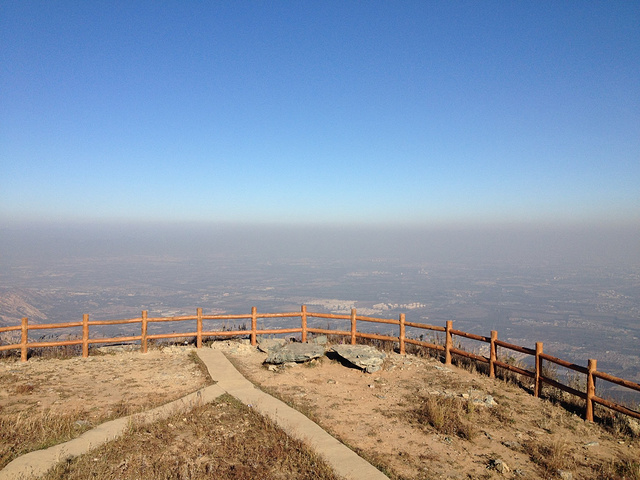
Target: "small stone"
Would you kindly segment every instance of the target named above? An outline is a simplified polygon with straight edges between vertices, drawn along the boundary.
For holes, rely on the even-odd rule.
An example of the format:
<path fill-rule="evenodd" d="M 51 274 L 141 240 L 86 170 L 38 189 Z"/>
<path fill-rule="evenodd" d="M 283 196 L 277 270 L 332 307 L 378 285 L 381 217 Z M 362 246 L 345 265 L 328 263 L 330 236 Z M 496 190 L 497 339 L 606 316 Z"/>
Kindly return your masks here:
<path fill-rule="evenodd" d="M 503 474 L 510 472 L 510 468 L 508 466 L 503 460 L 499 459 L 494 459 L 490 461 L 490 467 L 494 469 L 500 473 Z"/>
<path fill-rule="evenodd" d="M 521 444 L 519 442 L 513 441 L 505 441 L 503 442 L 502 442 L 505 447 L 512 449 L 517 450 L 521 448 Z"/>
<path fill-rule="evenodd" d="M 558 470 L 557 472 L 561 480 L 573 480 L 573 475 L 571 472 L 564 470 Z"/>
<path fill-rule="evenodd" d="M 331 384 L 337 384 L 337 381 L 333 379 L 330 379 L 326 381 L 328 382 L 326 383 Z"/>
<path fill-rule="evenodd" d="M 599 446 L 599 442 L 595 441 L 591 441 L 593 442 L 589 442 L 583 445 L 586 447 L 590 447 Z"/>

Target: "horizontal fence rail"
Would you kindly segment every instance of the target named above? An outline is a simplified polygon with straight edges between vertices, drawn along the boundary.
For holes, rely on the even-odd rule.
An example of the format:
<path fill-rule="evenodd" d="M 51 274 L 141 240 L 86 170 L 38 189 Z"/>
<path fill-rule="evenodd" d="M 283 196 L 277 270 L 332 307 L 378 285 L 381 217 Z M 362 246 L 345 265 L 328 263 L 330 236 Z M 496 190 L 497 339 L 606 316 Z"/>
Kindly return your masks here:
<path fill-rule="evenodd" d="M 589 359 L 587 367 L 582 366 L 554 357 L 543 352 L 543 342 L 536 342 L 535 350 L 498 340 L 498 331 L 492 331 L 488 337 L 453 329 L 453 321 L 447 321 L 445 327 L 405 321 L 405 314 L 400 314 L 398 320 L 363 316 L 358 316 L 355 307 L 349 315 L 308 312 L 304 304 L 299 312 L 276 313 L 258 313 L 256 307 L 252 307 L 250 315 L 203 315 L 202 308 L 198 308 L 195 316 L 148 317 L 148 311 L 143 311 L 140 317 L 127 319 L 90 321 L 88 314 L 84 314 L 81 322 L 29 325 L 28 318 L 23 318 L 20 326 L 0 327 L 0 334 L 8 332 L 20 332 L 20 343 L 0 345 L 0 351 L 21 350 L 21 361 L 28 361 L 28 348 L 38 348 L 81 345 L 83 358 L 89 356 L 89 345 L 111 343 L 140 342 L 142 354 L 147 352 L 149 340 L 195 337 L 196 347 L 201 348 L 204 337 L 219 337 L 248 336 L 252 345 L 257 345 L 257 335 L 300 333 L 302 343 L 306 342 L 308 333 L 338 335 L 348 337 L 351 344 L 356 344 L 357 338 L 373 339 L 398 343 L 399 354 L 405 354 L 406 344 L 415 345 L 444 353 L 444 363 L 450 366 L 453 354 L 488 364 L 490 378 L 495 377 L 497 367 L 534 379 L 533 395 L 539 398 L 544 383 L 585 400 L 585 417 L 589 422 L 594 420 L 594 403 L 626 415 L 640 419 L 640 412 L 597 396 L 595 387 L 597 378 L 627 388 L 640 392 L 640 384 L 598 371 L 596 359 Z M 586 391 L 577 390 L 543 374 L 543 361 L 586 375 Z M 81 339 L 42 342 L 29 341 L 29 331 L 82 327 Z M 110 326 L 140 323 L 140 334 L 107 338 L 89 338 L 90 326 Z M 194 332 L 148 334 L 149 323 L 195 321 L 197 326 Z M 498 347 L 534 357 L 533 370 L 528 370 L 498 359 Z M 453 336 L 460 337 L 489 344 L 489 358 L 454 347 Z M 300 327 L 257 329 L 257 318 L 301 318 Z M 250 327 L 236 330 L 205 330 L 203 324 L 209 320 L 250 320 Z M 398 327 L 398 336 L 362 332 L 357 330 L 357 322 L 367 322 L 394 325 Z M 406 327 L 446 334 L 443 346 L 406 336 Z M 345 320 L 350 322 L 350 330 L 307 327 L 308 318 Z"/>

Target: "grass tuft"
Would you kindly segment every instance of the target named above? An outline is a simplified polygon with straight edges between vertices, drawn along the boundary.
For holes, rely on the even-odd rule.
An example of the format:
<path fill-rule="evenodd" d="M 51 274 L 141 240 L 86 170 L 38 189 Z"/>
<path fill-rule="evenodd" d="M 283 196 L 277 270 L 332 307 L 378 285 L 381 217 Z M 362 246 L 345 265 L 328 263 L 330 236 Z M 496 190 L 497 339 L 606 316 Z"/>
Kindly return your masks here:
<path fill-rule="evenodd" d="M 471 440 L 477 435 L 479 431 L 474 422 L 474 416 L 475 408 L 472 402 L 460 398 L 435 395 L 425 396 L 420 406 L 413 410 L 413 418 L 422 426 L 429 425 L 438 432 L 445 435 L 454 435 L 467 440 Z"/>

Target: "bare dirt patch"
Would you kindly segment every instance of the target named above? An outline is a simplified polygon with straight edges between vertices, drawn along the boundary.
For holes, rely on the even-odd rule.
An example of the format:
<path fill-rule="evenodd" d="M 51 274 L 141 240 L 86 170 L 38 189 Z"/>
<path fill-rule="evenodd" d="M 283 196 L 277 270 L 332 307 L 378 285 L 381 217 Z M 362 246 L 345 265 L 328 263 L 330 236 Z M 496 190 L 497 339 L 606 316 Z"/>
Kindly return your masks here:
<path fill-rule="evenodd" d="M 214 348 L 224 348 L 228 356 L 249 379 L 308 415 L 328 431 L 381 468 L 393 479 L 534 478 L 640 478 L 640 443 L 637 439 L 607 431 L 602 426 L 585 422 L 578 416 L 550 402 L 534 398 L 520 387 L 455 367 L 446 367 L 437 359 L 389 354 L 382 371 L 370 374 L 326 358 L 306 364 L 274 369 L 261 365 L 266 355 L 247 345 L 219 342 Z M 455 418 L 445 416 L 455 409 Z"/>

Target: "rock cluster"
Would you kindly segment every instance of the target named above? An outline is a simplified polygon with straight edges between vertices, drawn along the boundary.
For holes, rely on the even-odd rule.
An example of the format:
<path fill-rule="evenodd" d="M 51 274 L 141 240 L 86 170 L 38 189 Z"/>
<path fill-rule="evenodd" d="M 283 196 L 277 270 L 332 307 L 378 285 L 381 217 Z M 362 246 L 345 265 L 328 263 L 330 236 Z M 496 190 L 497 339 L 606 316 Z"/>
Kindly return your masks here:
<path fill-rule="evenodd" d="M 320 342 L 304 343 L 295 342 L 291 343 L 287 343 L 284 339 L 274 339 L 264 338 L 259 341 L 258 348 L 267 354 L 264 364 L 279 365 L 290 363 L 300 363 L 309 361 L 313 359 L 321 357 L 325 354 L 325 340 L 320 338 Z M 354 366 L 360 368 L 369 373 L 375 372 L 381 369 L 386 354 L 370 346 L 358 345 L 337 345 L 332 347 L 330 351 L 334 353 L 343 360 Z"/>

